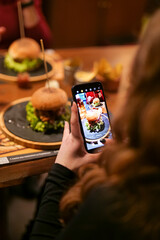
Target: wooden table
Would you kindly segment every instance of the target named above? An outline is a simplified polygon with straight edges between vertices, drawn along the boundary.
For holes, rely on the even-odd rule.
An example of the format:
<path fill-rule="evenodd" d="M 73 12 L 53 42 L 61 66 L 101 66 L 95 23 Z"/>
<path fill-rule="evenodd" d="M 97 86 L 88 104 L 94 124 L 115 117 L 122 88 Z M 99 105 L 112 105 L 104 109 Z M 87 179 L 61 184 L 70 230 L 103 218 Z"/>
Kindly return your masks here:
<path fill-rule="evenodd" d="M 116 103 L 122 100 L 125 91 L 128 85 L 128 75 L 131 63 L 134 55 L 137 49 L 137 45 L 129 45 L 125 46 L 121 46 L 99 47 L 92 47 L 73 49 L 57 49 L 56 52 L 64 59 L 74 57 L 80 57 L 83 62 L 83 67 L 86 69 L 92 68 L 93 62 L 102 59 L 100 58 L 105 58 L 113 65 L 120 62 L 123 66 L 123 71 L 120 89 L 120 93 L 112 93 L 106 92 L 108 107 L 113 114 L 114 115 L 116 111 Z M 26 177 L 48 172 L 54 162 L 55 157 L 45 158 L 36 160 L 9 165 L 4 165 L 0 166 L 0 188 L 9 186 L 14 185 L 20 183 Z M 25 89 L 19 88 L 16 84 L 4 82 L 3 84 L 0 84 L 0 110 L 6 105 L 16 99 L 31 96 L 34 91 L 39 87 L 44 86 L 44 82 L 33 83 L 31 89 Z M 71 96 L 71 86 L 67 85 L 60 79 L 60 87 L 64 88 L 67 93 L 70 98 Z"/>

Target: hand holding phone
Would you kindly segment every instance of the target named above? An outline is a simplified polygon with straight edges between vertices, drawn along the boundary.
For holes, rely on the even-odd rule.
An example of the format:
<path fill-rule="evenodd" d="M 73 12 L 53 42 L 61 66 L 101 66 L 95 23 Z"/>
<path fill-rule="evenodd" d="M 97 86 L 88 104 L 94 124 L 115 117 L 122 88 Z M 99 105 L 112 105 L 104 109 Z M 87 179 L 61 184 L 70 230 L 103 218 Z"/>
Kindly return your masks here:
<path fill-rule="evenodd" d="M 101 148 L 105 145 L 106 139 L 111 139 L 112 137 L 111 127 L 110 122 L 108 110 L 102 85 L 100 82 L 91 82 L 93 83 L 82 84 L 76 85 L 72 87 L 72 91 L 73 99 L 76 103 L 78 108 L 79 118 L 80 127 L 84 142 L 84 145 L 88 153 L 89 152 L 90 153 L 101 150 Z"/>
<path fill-rule="evenodd" d="M 84 164 L 96 162 L 99 158 L 99 154 L 89 154 L 85 149 L 83 142 L 83 140 L 78 123 L 78 118 L 77 107 L 75 103 L 73 103 L 71 110 L 71 119 L 70 130 L 68 122 L 65 122 L 65 126 L 63 136 L 62 143 L 56 159 L 55 163 L 58 163 L 73 171 L 75 171 Z"/>

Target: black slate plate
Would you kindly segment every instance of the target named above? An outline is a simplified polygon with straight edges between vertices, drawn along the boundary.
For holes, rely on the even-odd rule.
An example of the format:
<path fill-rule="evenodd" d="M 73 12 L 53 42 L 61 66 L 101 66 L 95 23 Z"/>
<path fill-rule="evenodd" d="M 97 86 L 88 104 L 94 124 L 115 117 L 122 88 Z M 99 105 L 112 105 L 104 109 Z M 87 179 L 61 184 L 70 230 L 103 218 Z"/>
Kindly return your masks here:
<path fill-rule="evenodd" d="M 17 81 L 17 72 L 16 72 L 13 70 L 11 70 L 5 67 L 4 62 L 4 58 L 2 55 L 0 58 L 0 77 L 2 80 L 13 81 Z M 29 73 L 30 77 L 30 81 L 36 81 L 46 79 L 46 76 L 43 61 L 40 67 L 41 68 L 35 69 L 37 70 L 31 71 Z M 47 60 L 47 65 L 48 73 L 49 77 L 53 75 L 53 68 L 52 64 L 48 61 Z"/>
<path fill-rule="evenodd" d="M 29 126 L 29 124 L 27 120 L 26 119 L 26 113 L 25 108 L 28 101 L 27 102 L 23 102 L 15 105 L 9 108 L 4 114 L 4 119 L 5 125 L 8 130 L 15 135 L 24 139 L 32 141 L 49 143 L 50 142 L 57 142 L 62 140 L 62 132 L 64 131 L 53 133 L 47 134 L 39 132 L 33 131 Z"/>
<path fill-rule="evenodd" d="M 12 139 L 16 142 L 27 147 L 37 148 L 40 149 L 56 149 L 60 147 L 63 133 L 63 129 L 55 131 L 48 133 L 37 132 L 31 129 L 27 120 L 26 119 L 26 113 L 25 109 L 26 105 L 30 99 L 31 98 L 23 98 L 25 99 L 20 99 L 13 102 L 2 111 L 0 115 L 0 126 L 4 132 L 8 137 Z"/>

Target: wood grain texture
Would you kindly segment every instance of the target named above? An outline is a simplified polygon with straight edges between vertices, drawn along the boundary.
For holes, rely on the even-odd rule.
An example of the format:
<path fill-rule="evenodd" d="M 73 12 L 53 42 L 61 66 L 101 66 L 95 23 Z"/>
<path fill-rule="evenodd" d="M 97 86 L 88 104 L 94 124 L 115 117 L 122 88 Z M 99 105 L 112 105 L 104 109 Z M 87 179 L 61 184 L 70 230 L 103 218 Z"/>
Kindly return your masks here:
<path fill-rule="evenodd" d="M 47 157 L 49 158 L 44 158 L 42 159 L 25 162 L 24 162 L 13 164 L 8 165 L 0 166 L 0 188 L 6 187 L 19 184 L 22 182 L 25 177 L 36 175 L 43 173 L 48 172 L 54 163 L 55 159 L 55 157 Z"/>
<path fill-rule="evenodd" d="M 46 142 L 40 141 L 38 142 L 25 139 L 16 135 L 7 129 L 4 119 L 4 116 L 7 110 L 13 106 L 17 104 L 22 103 L 28 101 L 30 101 L 30 97 L 26 97 L 28 98 L 24 98 L 16 100 L 12 102 L 8 105 L 4 107 L 0 114 L 0 126 L 1 130 L 5 133 L 8 138 L 16 143 L 24 146 L 29 148 L 38 149 L 46 150 L 49 149 L 59 149 L 60 145 L 61 145 L 61 141 L 54 141 L 54 137 L 53 140 L 53 142 Z M 70 105 L 70 102 L 68 102 L 68 105 Z"/>

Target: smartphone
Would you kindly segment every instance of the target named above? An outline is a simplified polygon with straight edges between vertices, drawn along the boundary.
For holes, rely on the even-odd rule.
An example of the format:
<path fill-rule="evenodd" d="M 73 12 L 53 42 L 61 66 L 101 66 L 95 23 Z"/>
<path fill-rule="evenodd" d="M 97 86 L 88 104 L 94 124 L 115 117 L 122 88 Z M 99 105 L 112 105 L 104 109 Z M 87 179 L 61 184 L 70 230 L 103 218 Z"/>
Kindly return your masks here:
<path fill-rule="evenodd" d="M 73 101 L 75 101 L 77 105 L 78 109 L 79 119 L 81 132 L 84 140 L 84 144 L 87 151 L 88 152 L 92 153 L 101 151 L 102 148 L 107 140 L 112 138 L 112 134 L 109 114 L 102 85 L 100 82 L 91 82 L 93 83 L 79 84 L 72 87 L 72 91 Z"/>

